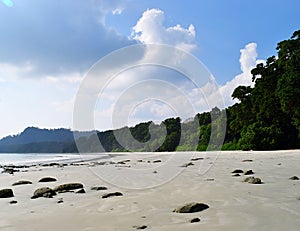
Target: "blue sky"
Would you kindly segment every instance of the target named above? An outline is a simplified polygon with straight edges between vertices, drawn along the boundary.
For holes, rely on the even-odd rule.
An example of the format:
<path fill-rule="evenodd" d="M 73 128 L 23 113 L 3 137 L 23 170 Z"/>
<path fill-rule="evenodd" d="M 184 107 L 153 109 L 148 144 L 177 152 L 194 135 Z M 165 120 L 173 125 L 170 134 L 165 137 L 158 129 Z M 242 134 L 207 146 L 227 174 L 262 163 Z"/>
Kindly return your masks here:
<path fill-rule="evenodd" d="M 21 132 L 26 126 L 35 126 L 51 128 L 60 127 L 72 128 L 74 100 L 80 84 L 90 67 L 101 58 L 117 49 L 135 44 L 160 43 L 171 45 L 187 51 L 203 62 L 213 75 L 223 97 L 225 106 L 233 104 L 230 97 L 232 90 L 239 84 L 251 85 L 249 72 L 254 65 L 275 54 L 276 43 L 290 37 L 293 32 L 299 28 L 299 16 L 300 2 L 296 0 L 234 1 L 213 0 L 209 1 L 151 0 L 66 0 L 58 2 L 51 0 L 13 0 L 13 7 L 8 7 L 0 1 L 0 96 L 1 120 L 0 137 Z M 160 120 L 173 115 L 171 110 L 156 102 L 147 102 L 146 106 L 138 108 L 134 113 L 136 117 L 130 123 L 151 119 Z M 105 109 L 96 109 L 95 128 L 101 130 L 111 128 L 110 121 L 111 110 L 122 89 L 112 87 L 111 91 L 106 94 Z M 147 74 L 141 77 L 140 72 L 122 75 L 115 82 L 129 82 L 133 79 L 148 79 Z M 178 86 L 184 85 L 180 76 L 171 71 L 167 74 L 162 70 L 169 82 Z M 196 89 L 186 88 L 182 91 L 193 92 L 193 99 L 198 106 Z"/>

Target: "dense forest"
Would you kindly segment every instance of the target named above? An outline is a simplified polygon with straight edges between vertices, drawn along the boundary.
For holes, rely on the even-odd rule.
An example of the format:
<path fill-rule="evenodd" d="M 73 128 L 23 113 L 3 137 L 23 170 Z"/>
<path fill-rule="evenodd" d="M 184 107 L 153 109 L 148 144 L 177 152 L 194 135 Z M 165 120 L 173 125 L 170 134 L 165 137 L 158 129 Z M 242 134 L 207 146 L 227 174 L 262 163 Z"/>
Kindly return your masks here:
<path fill-rule="evenodd" d="M 198 151 L 219 149 L 226 150 L 234 150 L 238 149 L 247 150 L 267 150 L 300 148 L 300 29 L 294 33 L 290 39 L 278 43 L 277 48 L 278 54 L 267 59 L 265 64 L 259 64 L 251 71 L 254 87 L 246 86 L 240 86 L 235 89 L 232 95 L 233 99 L 238 99 L 240 102 L 226 109 L 221 110 L 216 107 L 209 112 L 198 114 L 188 122 L 182 123 L 180 118 L 170 118 L 163 121 L 160 125 L 156 125 L 151 122 L 143 123 L 137 125 L 129 129 L 136 141 L 132 140 L 130 134 L 125 131 L 129 128 L 124 128 L 114 131 L 99 132 L 97 137 L 85 137 L 80 140 L 84 147 L 82 151 L 101 151 L 100 148 L 96 150 L 98 138 L 106 151 L 171 151 L 198 150 Z M 70 149 L 65 151 L 76 151 L 76 147 L 74 144 Z M 150 127 L 153 134 L 148 133 Z M 166 128 L 166 134 L 162 132 Z M 114 137 L 117 136 L 119 140 Z"/>
<path fill-rule="evenodd" d="M 233 100 L 238 98 L 239 102 L 228 108 L 221 110 L 215 106 L 210 112 L 199 113 L 186 122 L 182 122 L 180 118 L 170 118 L 165 120 L 160 124 L 155 124 L 150 121 L 138 124 L 132 128 L 125 127 L 120 129 L 101 132 L 84 133 L 75 140 L 71 139 L 67 131 L 68 139 L 60 139 L 42 140 L 38 143 L 36 139 L 29 139 L 32 143 L 24 143 L 14 144 L 13 139 L 22 139 L 18 136 L 4 139 L 0 141 L 0 152 L 54 152 L 90 152 L 143 151 L 181 151 L 196 150 L 200 151 L 211 150 L 260 150 L 293 149 L 300 148 L 300 29 L 293 34 L 291 38 L 277 44 L 277 56 L 269 57 L 264 64 L 259 64 L 251 71 L 254 87 L 246 86 L 240 86 L 235 89 L 232 95 Z M 9 144 L 2 145 L 4 140 L 12 142 Z"/>
<path fill-rule="evenodd" d="M 300 29 L 294 33 L 290 39 L 278 43 L 277 48 L 278 54 L 267 59 L 265 64 L 259 64 L 251 71 L 252 75 L 252 80 L 255 84 L 253 88 L 246 86 L 240 86 L 235 89 L 232 95 L 233 98 L 237 98 L 240 102 L 227 109 L 228 125 L 226 143 L 230 143 L 236 148 L 246 150 L 252 149 L 257 150 L 288 149 L 300 147 Z"/>

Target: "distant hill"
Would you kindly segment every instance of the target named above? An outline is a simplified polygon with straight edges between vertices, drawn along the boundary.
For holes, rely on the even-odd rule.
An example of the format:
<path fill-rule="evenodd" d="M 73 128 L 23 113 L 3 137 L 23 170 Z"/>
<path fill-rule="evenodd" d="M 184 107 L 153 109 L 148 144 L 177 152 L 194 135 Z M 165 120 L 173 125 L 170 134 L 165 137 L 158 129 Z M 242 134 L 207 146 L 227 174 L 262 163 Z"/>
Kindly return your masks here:
<path fill-rule="evenodd" d="M 85 137 L 89 137 L 94 132 L 80 132 L 76 131 L 74 132 L 69 129 L 62 128 L 56 129 L 42 129 L 34 127 L 27 127 L 24 131 L 17 135 L 9 136 L 5 137 L 0 140 L 0 152 L 3 153 L 61 153 L 66 151 L 70 145 L 74 144 L 74 135 L 76 138 Z"/>

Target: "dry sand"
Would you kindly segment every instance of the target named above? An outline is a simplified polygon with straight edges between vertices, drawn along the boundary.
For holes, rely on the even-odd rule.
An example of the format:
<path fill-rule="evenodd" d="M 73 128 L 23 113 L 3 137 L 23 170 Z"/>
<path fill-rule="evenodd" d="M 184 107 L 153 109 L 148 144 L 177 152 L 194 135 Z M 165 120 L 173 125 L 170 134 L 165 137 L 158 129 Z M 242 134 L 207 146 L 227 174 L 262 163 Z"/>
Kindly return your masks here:
<path fill-rule="evenodd" d="M 300 176 L 300 150 L 293 151 L 255 152 L 221 152 L 215 161 L 216 153 L 186 153 L 178 153 L 174 162 L 170 161 L 175 155 L 158 153 L 146 155 L 130 154 L 113 157 L 113 161 L 130 160 L 119 164 L 96 165 L 90 162 L 84 165 L 59 167 L 30 167 L 14 174 L 0 174 L 0 189 L 7 188 L 13 189 L 15 197 L 11 198 L 0 198 L 0 230 L 36 230 L 40 231 L 55 230 L 136 230 L 136 226 L 147 226 L 146 230 L 249 230 L 296 231 L 300 229 L 300 181 L 288 179 L 293 176 Z M 52 188 L 57 185 L 72 182 L 84 183 L 86 194 L 65 193 L 59 194 L 51 198 L 45 198 L 29 199 L 37 188 L 47 186 Z M 172 209 L 189 202 L 200 202 L 210 205 L 207 210 L 195 213 L 174 213 Z M 236 169 L 248 170 L 253 169 L 255 177 L 259 177 L 264 184 L 251 184 L 242 182 L 247 176 L 232 177 L 231 172 Z M 122 192 L 123 196 L 104 199 L 100 197 L 106 192 Z M 205 158 L 196 161 L 192 161 L 193 165 L 186 167 L 179 167 L 192 157 L 200 157 Z M 39 179 L 46 176 L 56 177 L 57 182 L 39 183 Z M 30 185 L 12 186 L 12 183 L 20 180 L 28 180 L 34 183 Z M 104 186 L 109 189 L 105 191 L 94 191 L 89 188 L 93 186 Z M 190 223 L 189 219 L 200 217 L 200 223 Z M 212 167 L 204 174 L 200 174 L 208 163 Z M 10 204 L 10 200 L 17 200 L 18 204 Z M 60 198 L 64 199 L 62 203 L 57 203 Z M 153 160 L 162 160 L 154 164 Z M 242 160 L 253 160 L 246 162 Z"/>

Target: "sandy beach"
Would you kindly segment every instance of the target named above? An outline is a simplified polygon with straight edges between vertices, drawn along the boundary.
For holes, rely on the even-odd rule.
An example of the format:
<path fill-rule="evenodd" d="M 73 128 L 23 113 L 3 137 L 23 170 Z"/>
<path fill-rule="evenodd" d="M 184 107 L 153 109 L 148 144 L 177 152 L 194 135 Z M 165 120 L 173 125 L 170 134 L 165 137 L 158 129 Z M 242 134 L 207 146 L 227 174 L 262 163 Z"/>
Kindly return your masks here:
<path fill-rule="evenodd" d="M 66 165 L 38 166 L 32 166 L 28 168 L 21 168 L 13 174 L 4 173 L 0 174 L 0 189 L 12 189 L 15 197 L 5 198 L 0 198 L 0 230 L 44 230 L 136 230 L 140 229 L 151 230 L 258 230 L 275 230 L 298 231 L 300 226 L 300 180 L 290 178 L 294 176 L 300 177 L 300 150 L 292 151 L 246 152 L 188 153 L 123 154 L 114 156 L 110 159 L 87 161 Z M 53 190 L 56 186 L 68 183 L 82 183 L 85 193 L 68 192 L 58 193 L 51 198 L 40 197 L 35 199 L 31 199 L 36 189 L 47 186 Z M 192 202 L 204 203 L 210 207 L 200 212 L 188 213 L 177 213 L 172 211 L 176 208 Z M 261 180 L 262 184 L 254 184 L 243 181 L 248 177 L 255 177 Z M 38 182 L 42 177 L 53 177 L 57 181 L 47 182 Z M 12 186 L 12 184 L 25 179 L 33 184 L 28 184 Z M 104 194 L 119 192 L 123 195 L 102 198 Z M 107 190 L 92 190 L 91 187 L 105 187 Z M 234 176 L 233 170 L 243 171 L 238 176 Z M 190 223 L 192 218 L 200 218 L 199 222 Z M 252 170 L 253 174 L 245 175 L 248 170 Z"/>

